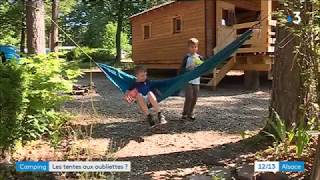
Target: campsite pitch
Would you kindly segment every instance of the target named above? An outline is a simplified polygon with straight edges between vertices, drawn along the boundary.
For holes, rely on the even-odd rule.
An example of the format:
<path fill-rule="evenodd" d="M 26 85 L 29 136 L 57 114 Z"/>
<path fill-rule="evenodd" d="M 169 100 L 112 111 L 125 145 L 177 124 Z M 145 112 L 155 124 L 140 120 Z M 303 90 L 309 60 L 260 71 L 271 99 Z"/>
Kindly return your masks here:
<path fill-rule="evenodd" d="M 112 159 L 132 162 L 132 172 L 122 174 L 118 176 L 141 179 L 160 178 L 183 178 L 195 174 L 208 174 L 213 167 L 228 166 L 238 162 L 241 155 L 250 155 L 263 144 L 253 137 L 263 127 L 268 113 L 268 108 L 270 95 L 268 86 L 256 92 L 244 91 L 241 82 L 231 85 L 227 84 L 215 91 L 202 89 L 195 109 L 197 120 L 185 122 L 180 120 L 184 97 L 171 97 L 160 103 L 168 123 L 155 131 L 150 130 L 137 106 L 130 106 L 122 100 L 122 94 L 101 74 L 95 74 L 93 78 L 98 93 L 89 95 L 75 95 L 69 103 L 65 104 L 64 109 L 76 115 L 70 124 L 70 138 L 66 137 L 59 147 L 55 149 L 48 146 L 42 141 L 35 142 L 17 152 L 15 156 L 22 159 L 39 160 L 108 160 Z M 241 144 L 242 137 L 241 133 L 248 130 L 251 134 L 248 141 L 252 141 L 253 145 Z M 87 77 L 80 80 L 79 84 L 87 85 L 88 81 Z"/>

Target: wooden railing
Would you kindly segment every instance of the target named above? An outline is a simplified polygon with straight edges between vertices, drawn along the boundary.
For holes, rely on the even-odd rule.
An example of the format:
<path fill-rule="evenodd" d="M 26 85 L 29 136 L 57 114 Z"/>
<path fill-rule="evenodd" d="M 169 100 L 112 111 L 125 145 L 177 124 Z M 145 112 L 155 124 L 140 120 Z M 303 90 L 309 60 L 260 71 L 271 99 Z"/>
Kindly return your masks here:
<path fill-rule="evenodd" d="M 256 26 L 254 30 L 253 35 L 237 52 L 238 53 L 273 53 L 274 51 L 275 36 L 275 32 L 272 31 L 272 27 L 277 25 L 275 20 L 269 20 L 268 23 L 268 27 L 262 27 L 263 25 L 262 23 L 260 26 Z M 234 27 L 237 32 L 237 36 L 239 36 L 246 30 L 259 23 L 258 21 L 253 21 L 255 22 L 248 22 L 234 25 Z"/>

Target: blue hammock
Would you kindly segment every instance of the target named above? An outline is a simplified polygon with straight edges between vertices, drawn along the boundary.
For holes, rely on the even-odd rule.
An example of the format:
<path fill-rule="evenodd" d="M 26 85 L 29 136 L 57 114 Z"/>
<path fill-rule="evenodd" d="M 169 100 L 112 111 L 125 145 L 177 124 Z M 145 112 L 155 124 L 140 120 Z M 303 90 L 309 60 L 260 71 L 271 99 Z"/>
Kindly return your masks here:
<path fill-rule="evenodd" d="M 169 79 L 159 80 L 151 80 L 151 87 L 158 90 L 158 102 L 159 102 L 174 94 L 176 92 L 182 89 L 189 81 L 207 73 L 213 69 L 218 65 L 228 59 L 237 49 L 243 45 L 245 41 L 249 39 L 252 35 L 252 30 L 248 30 L 235 40 L 229 44 L 223 49 L 215 55 L 210 57 L 206 61 L 196 68 L 183 74 Z M 111 66 L 104 64 L 96 63 L 98 66 L 110 81 L 123 92 L 127 91 L 129 87 L 133 84 L 136 79 L 135 77 Z"/>

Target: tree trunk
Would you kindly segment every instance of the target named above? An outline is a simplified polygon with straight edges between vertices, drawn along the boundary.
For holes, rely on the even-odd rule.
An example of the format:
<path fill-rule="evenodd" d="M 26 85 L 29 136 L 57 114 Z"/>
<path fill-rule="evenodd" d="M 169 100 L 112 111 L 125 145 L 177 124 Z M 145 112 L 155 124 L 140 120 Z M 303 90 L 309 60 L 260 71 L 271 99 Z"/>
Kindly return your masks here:
<path fill-rule="evenodd" d="M 311 180 L 319 180 L 320 178 L 320 134 L 318 137 L 318 143 L 316 152 L 313 164 L 313 167 L 312 171 Z"/>
<path fill-rule="evenodd" d="M 320 179 L 320 134 L 318 137 L 318 141 L 316 153 L 314 158 L 313 167 L 312 171 L 311 180 L 316 180 Z M 317 84 L 317 101 L 318 107 L 319 109 L 320 107 L 320 67 L 319 69 L 320 65 L 319 60 L 317 60 L 315 64 L 315 69 Z M 320 119 L 320 113 L 318 108 L 318 120 Z"/>
<path fill-rule="evenodd" d="M 124 2 L 125 4 L 124 0 L 121 0 L 119 3 L 118 15 L 116 16 L 118 17 L 117 22 L 116 40 L 116 61 L 119 62 L 120 62 L 121 58 L 121 36 L 123 21 L 123 16 Z"/>
<path fill-rule="evenodd" d="M 22 23 L 21 33 L 20 48 L 20 52 L 23 53 L 25 52 L 25 45 L 26 41 L 25 32 L 26 34 L 25 29 L 26 31 L 25 25 L 26 24 Z"/>
<path fill-rule="evenodd" d="M 55 22 L 51 22 L 51 29 L 50 44 L 51 52 L 58 52 L 58 28 L 56 24 L 58 24 L 58 20 L 59 6 L 59 0 L 52 0 L 52 20 Z"/>
<path fill-rule="evenodd" d="M 26 26 L 25 21 L 26 23 L 25 10 L 25 2 L 26 1 L 22 0 L 23 13 L 22 14 L 21 28 L 20 47 L 20 52 L 23 53 L 25 52 L 26 36 L 25 37 L 26 30 Z"/>
<path fill-rule="evenodd" d="M 299 108 L 300 102 L 299 98 L 300 92 L 300 84 L 299 71 L 298 64 L 294 62 L 294 47 L 296 43 L 292 38 L 292 36 L 288 38 L 286 42 L 285 42 L 280 45 L 278 43 L 288 36 L 288 32 L 284 28 L 278 27 L 277 32 L 277 38 L 275 60 L 273 67 L 273 82 L 272 95 L 271 106 L 279 115 L 282 119 L 286 121 L 286 125 L 291 126 L 292 123 L 298 121 Z M 270 110 L 270 117 L 272 118 L 273 113 Z M 280 48 L 281 45 L 285 47 Z"/>
<path fill-rule="evenodd" d="M 38 0 L 36 1 L 32 0 L 28 0 L 26 3 L 26 20 L 27 40 L 27 44 L 28 54 L 45 54 L 45 44 L 46 46 L 45 39 L 45 22 L 44 17 L 45 13 L 44 6 L 44 1 L 42 0 Z"/>

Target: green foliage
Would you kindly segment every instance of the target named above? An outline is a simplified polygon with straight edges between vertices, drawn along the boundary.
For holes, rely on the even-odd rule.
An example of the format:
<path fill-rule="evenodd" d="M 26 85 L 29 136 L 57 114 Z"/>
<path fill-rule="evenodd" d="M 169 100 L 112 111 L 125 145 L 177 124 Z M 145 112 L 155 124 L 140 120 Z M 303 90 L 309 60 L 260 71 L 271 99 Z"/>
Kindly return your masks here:
<path fill-rule="evenodd" d="M 277 153 L 280 142 L 281 143 L 285 146 L 284 147 L 286 155 L 288 151 L 288 146 L 289 146 L 292 140 L 292 135 L 291 130 L 287 131 L 287 128 L 284 120 L 283 120 L 279 117 L 278 113 L 273 110 L 272 110 L 274 118 L 269 120 L 268 122 L 270 126 L 273 129 L 270 129 L 270 132 L 265 132 L 268 136 L 272 137 L 275 141 L 274 146 L 276 150 Z"/>
<path fill-rule="evenodd" d="M 67 14 L 63 18 L 63 22 L 65 29 L 71 36 L 74 39 L 82 45 L 91 47 L 96 48 L 102 48 L 102 38 L 106 33 L 105 28 L 107 24 L 117 22 L 117 15 L 119 7 L 119 1 L 110 1 L 102 0 L 100 1 L 81 1 L 75 5 L 74 9 Z M 147 9 L 153 6 L 170 1 L 168 0 L 147 0 L 143 1 L 124 1 L 123 15 L 124 19 L 122 32 L 123 32 L 130 36 L 131 34 L 129 18 L 132 15 Z M 74 45 L 69 39 L 65 39 L 66 45 Z M 122 49 L 126 50 L 125 48 Z"/>
<path fill-rule="evenodd" d="M 66 54 L 67 60 L 69 61 L 86 62 L 90 62 L 90 58 L 86 55 L 89 55 L 94 61 L 99 62 L 104 62 L 111 61 L 114 59 L 114 55 L 111 55 L 108 49 L 95 48 L 83 47 L 80 49 L 81 48 L 76 48 Z"/>
<path fill-rule="evenodd" d="M 106 49 L 110 54 L 115 56 L 116 54 L 116 44 L 115 39 L 117 27 L 117 24 L 112 22 L 107 24 L 105 29 L 105 33 L 102 38 L 102 47 Z M 121 36 L 121 46 L 124 51 L 129 52 L 131 51 L 131 45 L 129 44 L 129 40 L 127 35 L 126 33 L 122 33 Z"/>
<path fill-rule="evenodd" d="M 60 0 L 59 3 L 59 10 L 60 16 L 66 15 L 72 11 L 75 7 L 77 3 L 77 0 Z M 50 0 L 45 0 L 45 10 L 47 15 L 51 15 L 52 13 L 52 2 L 54 1 Z M 50 23 L 51 25 L 51 22 Z"/>
<path fill-rule="evenodd" d="M 300 157 L 310 141 L 310 137 L 307 132 L 308 130 L 317 129 L 319 118 L 319 111 L 318 107 L 320 103 L 320 78 L 319 74 L 320 60 L 320 12 L 320 1 L 318 0 L 303 1 L 297 0 L 283 0 L 280 6 L 280 10 L 276 13 L 275 13 L 279 27 L 279 31 L 283 31 L 287 32 L 288 36 L 282 39 L 278 39 L 278 45 L 281 49 L 286 48 L 289 43 L 289 47 L 294 44 L 294 51 L 292 52 L 294 56 L 294 60 L 292 60 L 297 68 L 299 79 L 299 95 L 297 96 L 298 100 L 297 104 L 299 107 L 298 111 L 294 112 L 298 120 L 295 122 L 299 127 L 293 126 L 292 129 L 287 130 L 286 140 L 291 141 L 295 143 L 297 156 Z M 301 17 L 301 22 L 298 24 L 288 23 L 287 19 L 288 15 L 294 16 L 293 12 L 300 12 L 299 17 Z M 277 127 L 272 126 L 278 137 L 279 135 L 278 127 L 281 129 L 281 125 L 277 123 L 278 117 L 272 120 Z M 287 48 L 289 54 L 291 49 Z M 290 122 L 290 118 L 286 120 Z M 282 137 L 284 133 L 281 133 Z M 281 141 L 281 142 L 286 144 L 285 142 Z"/>
<path fill-rule="evenodd" d="M 254 135 L 254 132 L 252 132 L 248 130 L 244 131 L 241 131 L 240 134 L 241 138 L 244 139 L 250 137 Z"/>
<path fill-rule="evenodd" d="M 0 149 L 4 150 L 10 148 L 13 143 L 14 143 L 15 139 L 19 138 L 18 133 L 19 135 L 19 123 L 18 118 L 20 110 L 21 112 L 21 107 L 23 103 L 23 85 L 22 70 L 17 64 L 13 63 L 7 64 L 5 65 L 0 63 Z"/>
<path fill-rule="evenodd" d="M 0 31 L 0 34 L 2 34 L 4 35 L 2 36 L 0 35 L 1 38 L 0 39 L 0 44 L 12 45 L 16 45 L 19 44 L 20 38 L 21 37 L 17 37 L 17 33 L 15 31 L 8 29 L 3 31 L 2 32 L 2 33 Z"/>
<path fill-rule="evenodd" d="M 60 0 L 59 3 L 59 16 L 63 17 L 64 16 L 68 15 L 74 8 L 77 2 L 76 0 Z M 51 22 L 52 12 L 52 7 L 53 1 L 51 0 L 45 0 L 45 14 L 46 12 L 45 19 L 45 24 L 46 34 L 49 34 L 51 29 L 52 21 Z M 58 25 L 59 23 L 62 28 L 63 26 L 64 25 L 60 21 L 64 19 L 59 18 L 58 21 Z"/>
<path fill-rule="evenodd" d="M 40 137 L 43 133 L 47 132 L 49 133 L 54 131 L 58 128 L 56 124 L 63 124 L 66 118 L 55 110 L 70 97 L 66 93 L 72 92 L 72 85 L 76 77 L 80 75 L 80 71 L 77 69 L 72 69 L 63 59 L 57 59 L 55 55 L 49 55 L 48 57 L 44 56 L 38 56 L 31 58 L 24 59 L 23 62 L 24 79 L 26 84 L 25 95 L 25 102 L 23 107 L 24 111 L 23 110 L 22 135 L 26 140 L 33 139 Z"/>
<path fill-rule="evenodd" d="M 115 42 L 116 36 L 117 24 L 112 22 L 109 22 L 109 23 L 102 27 L 103 28 L 99 27 L 102 25 L 98 24 L 89 25 L 87 30 L 84 36 L 84 44 L 91 48 L 103 48 L 107 55 L 111 56 L 115 56 L 116 54 L 116 40 Z M 131 52 L 131 46 L 129 43 L 128 35 L 124 32 L 121 35 L 121 46 L 123 50 L 127 52 Z M 98 50 L 100 51 L 96 52 L 101 54 L 101 50 Z"/>
<path fill-rule="evenodd" d="M 312 107 L 314 103 L 320 103 L 320 93 L 318 93 L 320 88 L 320 77 L 317 81 L 317 76 L 319 77 L 320 57 L 320 51 L 319 53 L 320 45 L 320 4 L 319 0 L 302 1 L 298 0 L 283 0 L 284 5 L 282 7 L 276 14 L 277 20 L 281 28 L 285 29 L 288 33 L 289 41 L 294 40 L 294 49 L 293 53 L 295 58 L 294 61 L 297 66 L 299 74 L 300 85 L 300 89 L 299 100 L 301 104 L 299 108 L 298 116 L 301 121 L 300 123 L 305 124 L 310 121 L 315 117 L 319 120 L 317 113 Z M 288 23 L 286 19 L 288 15 L 292 15 L 294 11 L 300 12 L 301 21 L 300 24 L 296 25 L 292 23 Z M 318 87 L 318 90 L 315 88 Z"/>
<path fill-rule="evenodd" d="M 274 118 L 274 120 L 273 121 L 269 121 L 269 123 L 273 129 L 275 133 L 274 134 L 276 139 L 281 142 L 285 142 L 287 138 L 287 128 L 285 124 L 285 121 L 282 120 L 278 114 L 278 113 L 273 110 Z"/>
<path fill-rule="evenodd" d="M 20 42 L 20 38 L 22 29 L 25 24 L 24 20 L 25 12 L 25 5 L 19 0 L 12 0 L 10 1 L 6 0 L 2 0 L 4 1 L 0 1 L 0 28 L 1 26 L 0 33 L 0 44 L 9 44 L 17 46 Z M 74 8 L 74 7 L 77 2 L 76 0 L 60 0 L 59 9 L 60 16 L 65 16 L 69 14 Z M 48 17 L 51 16 L 51 7 L 52 1 L 50 0 L 45 0 L 46 4 L 45 8 L 46 12 L 46 24 L 47 34 L 51 23 L 51 22 Z"/>
<path fill-rule="evenodd" d="M 303 127 L 298 127 L 300 128 L 297 128 L 295 136 L 296 138 L 296 154 L 299 156 L 297 157 L 301 157 L 302 154 L 304 149 L 305 149 L 310 141 L 310 136 L 307 132 Z"/>
<path fill-rule="evenodd" d="M 296 153 L 299 158 L 302 155 L 303 151 L 307 146 L 310 141 L 310 135 L 306 132 L 311 129 L 311 126 L 303 127 L 305 126 L 301 125 L 297 128 L 294 123 L 291 128 L 287 128 L 287 127 L 284 120 L 280 118 L 280 117 L 277 112 L 276 113 L 273 109 L 274 116 L 274 120 L 269 120 L 268 122 L 272 128 L 269 132 L 265 132 L 268 136 L 272 137 L 275 141 L 274 145 L 277 153 L 278 153 L 279 146 L 281 143 L 284 147 L 285 153 L 286 155 L 288 152 L 288 146 L 294 143 L 296 147 Z"/>
<path fill-rule="evenodd" d="M 0 109 L 1 114 L 0 119 L 1 123 L 0 128 L 0 140 L 5 139 L 9 139 L 6 141 L 0 141 L 0 148 L 6 149 L 12 145 L 14 141 L 20 141 L 24 142 L 38 138 L 45 134 L 49 136 L 53 142 L 57 142 L 62 125 L 67 121 L 69 115 L 58 111 L 60 105 L 70 98 L 67 94 L 71 92 L 73 83 L 80 74 L 80 70 L 78 68 L 71 66 L 62 59 L 56 59 L 57 55 L 52 54 L 47 56 L 38 56 L 22 59 L 19 64 L 14 63 L 10 63 L 0 66 L 1 70 L 0 83 L 1 81 L 0 96 L 1 100 Z"/>
<path fill-rule="evenodd" d="M 58 23 L 76 42 L 84 46 L 88 46 L 94 48 L 104 48 L 105 40 L 102 38 L 109 32 L 106 29 L 106 25 L 110 23 L 113 24 L 117 21 L 117 15 L 119 7 L 119 1 L 108 1 L 104 0 L 98 1 L 87 1 L 65 0 L 60 0 L 59 7 L 59 13 L 60 15 Z M 24 11 L 25 7 L 21 1 L 14 0 L 12 1 L 0 1 L 0 44 L 11 44 L 17 46 L 20 42 L 21 31 L 24 25 L 23 18 L 25 15 Z M 169 1 L 167 0 L 147 0 L 145 1 L 140 1 L 134 2 L 125 0 L 123 12 L 124 20 L 122 32 L 126 34 L 122 36 L 123 42 L 122 47 L 126 52 L 130 53 L 131 48 L 129 45 L 129 41 L 127 36 L 131 34 L 129 16 L 142 11 L 151 7 Z M 46 33 L 49 33 L 51 22 L 49 18 L 51 15 L 51 9 L 52 1 L 46 0 L 45 7 L 46 17 L 45 15 Z M 63 45 L 75 45 L 65 35 L 61 34 L 60 38 L 63 42 Z M 113 51 L 113 47 L 109 51 Z"/>
<path fill-rule="evenodd" d="M 1 1 L 0 4 L 0 28 L 1 26 L 0 33 L 0 44 L 6 44 L 17 45 L 20 41 L 20 35 L 22 26 L 23 8 L 21 1 Z"/>
<path fill-rule="evenodd" d="M 65 29 L 70 35 L 74 39 L 82 45 L 91 47 L 96 48 L 101 48 L 102 37 L 104 33 L 105 29 L 105 25 L 110 21 L 113 14 L 112 10 L 110 8 L 110 1 L 81 1 L 75 5 L 74 9 L 68 14 L 63 17 L 63 22 Z M 66 45 L 75 45 L 69 39 L 65 39 Z"/>
<path fill-rule="evenodd" d="M 216 174 L 212 176 L 212 180 L 225 180 L 228 178 L 225 178 L 225 175 L 223 171 L 219 171 L 221 172 L 217 172 L 213 173 Z"/>

